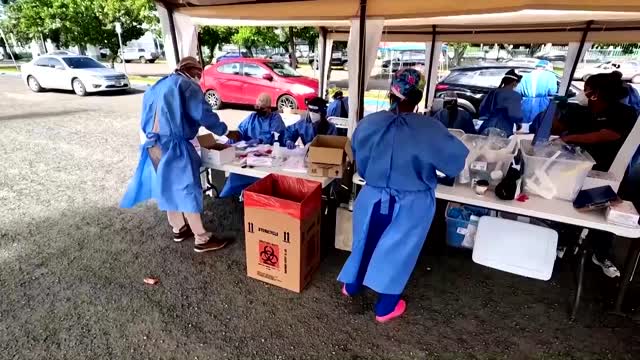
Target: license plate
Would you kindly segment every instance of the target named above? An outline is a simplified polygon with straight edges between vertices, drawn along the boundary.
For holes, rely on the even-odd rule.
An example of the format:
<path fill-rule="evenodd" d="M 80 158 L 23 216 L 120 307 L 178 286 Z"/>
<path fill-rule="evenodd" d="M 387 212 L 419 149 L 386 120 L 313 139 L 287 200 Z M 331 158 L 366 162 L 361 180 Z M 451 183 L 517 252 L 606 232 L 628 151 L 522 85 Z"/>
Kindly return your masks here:
<path fill-rule="evenodd" d="M 123 82 L 121 81 L 116 81 L 115 84 L 117 86 L 122 86 L 123 84 Z"/>

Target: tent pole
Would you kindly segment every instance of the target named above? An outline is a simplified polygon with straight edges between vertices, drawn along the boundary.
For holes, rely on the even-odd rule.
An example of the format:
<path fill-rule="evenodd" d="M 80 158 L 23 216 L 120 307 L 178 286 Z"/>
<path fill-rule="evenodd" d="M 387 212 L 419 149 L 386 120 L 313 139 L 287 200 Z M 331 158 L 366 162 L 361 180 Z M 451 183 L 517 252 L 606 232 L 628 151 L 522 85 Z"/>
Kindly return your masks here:
<path fill-rule="evenodd" d="M 175 27 L 174 18 L 173 16 L 174 12 L 173 8 L 170 6 L 166 6 L 168 17 L 171 39 L 173 50 L 175 61 L 177 65 L 180 61 L 180 57 L 177 40 L 177 36 Z"/>
<path fill-rule="evenodd" d="M 316 61 L 317 61 L 316 65 L 318 66 L 320 82 L 319 83 L 318 96 L 324 98 L 327 89 L 327 85 L 328 79 L 325 79 L 325 63 L 327 47 L 327 27 L 319 27 L 318 55 Z"/>
<path fill-rule="evenodd" d="M 364 115 L 365 72 L 365 58 L 366 24 L 366 12 L 367 0 L 360 0 L 359 13 L 359 49 L 358 56 L 359 54 L 358 63 L 358 94 L 357 92 L 358 103 L 356 123 L 362 119 Z"/>
<path fill-rule="evenodd" d="M 570 89 L 570 85 L 576 70 L 581 58 L 588 35 L 593 23 L 593 19 L 587 22 L 581 38 L 576 57 L 571 65 L 571 69 L 569 77 L 569 84 L 565 90 L 565 96 L 568 95 L 569 89 Z"/>
<path fill-rule="evenodd" d="M 427 110 L 428 104 L 430 97 L 431 75 L 433 68 L 433 63 L 435 47 L 436 39 L 436 25 L 432 25 L 432 32 L 431 47 L 429 55 L 430 56 L 428 70 L 426 74 L 426 93 L 424 107 L 425 111 Z"/>

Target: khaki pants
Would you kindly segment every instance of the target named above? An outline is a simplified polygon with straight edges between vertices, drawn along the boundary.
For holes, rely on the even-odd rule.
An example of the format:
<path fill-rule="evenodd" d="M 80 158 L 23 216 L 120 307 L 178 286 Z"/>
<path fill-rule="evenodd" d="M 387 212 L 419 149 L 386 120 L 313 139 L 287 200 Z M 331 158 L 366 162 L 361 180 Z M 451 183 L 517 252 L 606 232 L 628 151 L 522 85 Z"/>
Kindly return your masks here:
<path fill-rule="evenodd" d="M 194 234 L 196 244 L 201 244 L 207 242 L 211 234 L 205 230 L 200 213 L 190 213 L 174 212 L 168 211 L 167 214 L 168 220 L 173 229 L 173 232 L 177 233 L 188 223 L 190 227 Z"/>

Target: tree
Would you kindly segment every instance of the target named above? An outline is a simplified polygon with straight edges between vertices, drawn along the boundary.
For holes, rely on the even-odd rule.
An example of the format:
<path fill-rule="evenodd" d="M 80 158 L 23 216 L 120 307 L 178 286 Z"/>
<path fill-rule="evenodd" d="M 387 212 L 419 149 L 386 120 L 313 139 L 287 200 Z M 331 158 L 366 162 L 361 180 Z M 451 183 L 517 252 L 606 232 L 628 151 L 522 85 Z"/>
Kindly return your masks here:
<path fill-rule="evenodd" d="M 467 49 L 470 47 L 470 43 L 448 43 L 449 49 L 449 51 L 453 50 L 453 57 L 450 61 L 450 66 L 451 66 L 455 67 L 460 66 L 461 61 L 463 58 Z"/>
<path fill-rule="evenodd" d="M 233 35 L 231 39 L 233 43 L 246 49 L 250 56 L 253 57 L 253 51 L 260 46 L 264 46 L 275 47 L 279 45 L 279 38 L 275 31 L 275 29 L 271 27 L 259 27 L 244 26 L 238 27 L 238 31 Z"/>
<path fill-rule="evenodd" d="M 225 44 L 231 43 L 234 35 L 238 32 L 238 28 L 234 27 L 222 26 L 205 26 L 200 28 L 200 34 L 201 44 L 207 47 L 209 51 L 209 58 L 213 60 L 215 49 Z"/>

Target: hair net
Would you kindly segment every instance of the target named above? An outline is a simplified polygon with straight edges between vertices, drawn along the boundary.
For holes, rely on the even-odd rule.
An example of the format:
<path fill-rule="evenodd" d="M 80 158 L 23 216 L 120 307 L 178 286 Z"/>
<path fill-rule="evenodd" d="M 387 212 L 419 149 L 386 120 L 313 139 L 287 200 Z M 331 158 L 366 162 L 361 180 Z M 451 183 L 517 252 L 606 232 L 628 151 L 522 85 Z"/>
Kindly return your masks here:
<path fill-rule="evenodd" d="M 418 90 L 420 92 L 419 85 L 421 78 L 420 72 L 412 68 L 405 68 L 397 71 L 394 75 L 391 84 L 391 91 L 394 95 L 403 100 L 413 91 Z"/>
<path fill-rule="evenodd" d="M 258 108 L 269 108 L 271 107 L 272 101 L 271 96 L 267 93 L 261 93 L 257 98 L 255 106 Z"/>
<path fill-rule="evenodd" d="M 539 67 L 546 68 L 550 65 L 549 61 L 545 60 L 539 60 L 535 67 Z"/>

